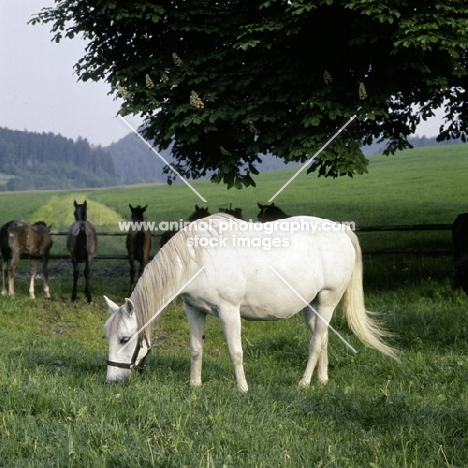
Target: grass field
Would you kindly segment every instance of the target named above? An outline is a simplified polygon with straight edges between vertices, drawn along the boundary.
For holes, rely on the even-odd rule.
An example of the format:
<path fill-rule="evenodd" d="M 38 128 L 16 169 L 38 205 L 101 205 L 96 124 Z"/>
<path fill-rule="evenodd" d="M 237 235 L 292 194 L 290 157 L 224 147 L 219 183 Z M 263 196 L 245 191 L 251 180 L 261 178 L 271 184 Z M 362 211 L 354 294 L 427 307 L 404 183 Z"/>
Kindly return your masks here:
<path fill-rule="evenodd" d="M 331 325 L 359 351 L 355 355 L 332 333 L 330 339 L 330 383 L 323 388 L 314 381 L 309 389 L 297 389 L 307 359 L 308 333 L 300 317 L 277 323 L 243 323 L 244 362 L 250 389 L 247 395 L 238 394 L 219 321 L 208 319 L 202 388 L 189 387 L 188 325 L 178 300 L 169 306 L 155 327 L 154 346 L 147 372 L 122 385 L 104 384 L 107 346 L 102 327 L 108 315 L 102 298 L 103 293 L 120 303 L 128 290 L 128 266 L 122 261 L 96 261 L 93 270 L 94 303 L 87 304 L 82 293 L 71 303 L 71 265 L 65 261 L 51 261 L 51 300 L 28 298 L 27 262 L 22 261 L 14 298 L 0 296 L 0 466 L 11 467 L 290 467 L 468 467 L 468 353 L 468 298 L 458 291 L 454 292 L 444 273 L 452 266 L 450 257 L 364 256 L 366 303 L 370 310 L 380 311 L 380 319 L 394 335 L 389 342 L 400 351 L 401 364 L 363 347 L 352 334 L 338 309 Z M 344 221 L 355 221 L 358 226 L 382 224 L 451 223 L 458 213 L 468 211 L 468 148 L 464 146 L 417 149 L 390 157 L 372 157 L 369 175 L 348 179 L 330 180 L 301 175 L 274 201 L 290 214 L 308 214 Z M 101 230 L 116 230 L 116 220 L 129 218 L 128 204 L 148 204 L 147 220 L 185 220 L 196 203 L 205 205 L 183 184 L 169 186 L 158 185 L 69 192 L 0 193 L 0 223 L 16 218 L 32 221 L 42 218 L 55 229 L 66 229 L 74 198 L 90 202 L 89 218 Z M 255 189 L 232 191 L 202 181 L 195 184 L 213 212 L 230 204 L 242 207 L 246 218 L 256 218 L 258 201 L 264 203 L 295 173 L 295 169 L 260 175 Z M 363 246 L 397 245 L 450 246 L 449 231 L 430 233 L 363 233 L 359 235 Z M 117 238 L 102 247 L 123 253 L 124 238 Z"/>

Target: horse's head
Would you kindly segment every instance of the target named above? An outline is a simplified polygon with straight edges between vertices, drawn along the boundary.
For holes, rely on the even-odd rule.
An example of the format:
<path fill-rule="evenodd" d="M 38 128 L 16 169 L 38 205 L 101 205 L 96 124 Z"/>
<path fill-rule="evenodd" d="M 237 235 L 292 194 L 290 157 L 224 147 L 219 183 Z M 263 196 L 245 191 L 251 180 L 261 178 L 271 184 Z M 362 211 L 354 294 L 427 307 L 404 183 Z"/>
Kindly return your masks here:
<path fill-rule="evenodd" d="M 233 209 L 231 208 L 219 208 L 219 212 L 228 214 L 238 219 L 243 220 L 242 213 L 242 208 L 239 208 L 237 207 Z"/>
<path fill-rule="evenodd" d="M 107 382 L 122 382 L 129 379 L 132 370 L 144 371 L 144 360 L 150 349 L 150 345 L 149 341 L 144 333 L 137 337 L 138 326 L 133 303 L 130 299 L 126 299 L 124 305 L 119 306 L 105 296 L 104 297 L 111 315 L 104 326 L 109 343 L 109 351 L 107 365 Z"/>
<path fill-rule="evenodd" d="M 206 217 L 211 215 L 212 214 L 208 211 L 208 207 L 200 207 L 197 205 L 195 205 L 195 210 L 192 214 L 188 219 L 188 221 L 192 222 L 196 220 L 205 218 Z"/>
<path fill-rule="evenodd" d="M 47 226 L 47 224 L 43 221 L 38 221 L 34 223 L 33 222 L 32 226 L 42 228 L 49 232 L 50 232 L 52 225 Z"/>
<path fill-rule="evenodd" d="M 75 199 L 74 201 L 74 205 L 75 209 L 74 212 L 74 216 L 76 221 L 87 221 L 87 201 L 85 200 L 83 204 L 78 204 Z"/>
<path fill-rule="evenodd" d="M 135 207 L 133 207 L 130 203 L 129 206 L 132 214 L 131 215 L 131 220 L 135 222 L 140 221 L 144 221 L 144 214 L 146 210 L 148 205 L 146 205 L 143 207 L 139 205 Z"/>

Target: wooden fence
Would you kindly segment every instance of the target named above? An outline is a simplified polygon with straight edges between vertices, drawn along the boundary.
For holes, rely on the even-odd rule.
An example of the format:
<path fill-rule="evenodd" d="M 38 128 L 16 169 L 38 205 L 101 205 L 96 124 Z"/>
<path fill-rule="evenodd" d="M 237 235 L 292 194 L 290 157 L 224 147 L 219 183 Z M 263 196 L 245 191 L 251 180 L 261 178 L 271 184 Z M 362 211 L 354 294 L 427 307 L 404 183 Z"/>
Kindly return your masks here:
<path fill-rule="evenodd" d="M 452 224 L 415 224 L 411 225 L 399 225 L 377 226 L 356 227 L 354 232 L 371 232 L 410 231 L 429 231 L 452 230 Z M 451 248 L 376 248 L 372 249 L 362 249 L 363 254 L 415 254 L 438 255 L 449 255 L 453 252 Z M 128 260 L 128 254 L 96 254 L 94 259 Z M 98 237 L 105 236 L 118 236 L 127 237 L 127 232 L 114 232 L 104 231 L 97 233 Z M 70 259 L 69 252 L 65 253 L 50 253 L 50 259 Z M 51 231 L 51 236 L 65 236 L 69 233 L 66 231 Z M 152 236 L 158 238 L 162 235 L 153 233 Z"/>

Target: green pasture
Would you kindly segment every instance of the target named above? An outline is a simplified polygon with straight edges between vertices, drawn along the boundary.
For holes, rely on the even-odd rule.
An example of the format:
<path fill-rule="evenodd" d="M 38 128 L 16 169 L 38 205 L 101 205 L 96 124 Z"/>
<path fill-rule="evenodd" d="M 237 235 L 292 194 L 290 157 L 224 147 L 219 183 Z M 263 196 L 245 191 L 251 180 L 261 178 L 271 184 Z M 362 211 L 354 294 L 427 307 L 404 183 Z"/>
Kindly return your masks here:
<path fill-rule="evenodd" d="M 65 260 L 50 261 L 51 300 L 41 298 L 41 280 L 36 281 L 37 300 L 28 299 L 28 262 L 22 260 L 15 283 L 16 298 L 0 297 L 0 466 L 11 467 L 274 467 L 424 467 L 464 467 L 468 465 L 468 298 L 459 291 L 453 291 L 446 275 L 452 264 L 451 256 L 394 255 L 365 255 L 365 286 L 367 307 L 380 313 L 379 318 L 393 335 L 388 341 L 399 350 L 401 364 L 366 348 L 351 334 L 339 308 L 331 325 L 359 351 L 355 354 L 330 332 L 330 383 L 323 388 L 314 381 L 309 389 L 296 388 L 307 360 L 308 333 L 299 316 L 284 322 L 264 323 L 243 322 L 244 362 L 250 392 L 239 395 L 219 322 L 208 318 L 202 388 L 189 387 L 188 325 L 179 301 L 175 301 L 162 313 L 154 329 L 153 348 L 145 375 L 135 374 L 129 383 L 118 385 L 105 385 L 107 343 L 102 330 L 108 315 L 102 294 L 122 303 L 128 288 L 128 267 L 125 261 L 97 260 L 93 266 L 93 303 L 86 304 L 81 284 L 77 302 L 71 302 L 71 264 Z M 468 147 L 462 145 L 406 151 L 391 157 L 373 156 L 367 176 L 329 180 L 301 174 L 274 201 L 289 214 L 305 214 L 353 222 L 358 226 L 401 224 L 451 223 L 457 214 L 468 211 Z M 147 221 L 187 219 L 196 204 L 210 207 L 211 213 L 229 205 L 242 207 L 245 219 L 257 217 L 257 202 L 266 203 L 298 169 L 261 174 L 257 179 L 257 187 L 235 191 L 203 181 L 193 184 L 208 202 L 204 204 L 185 184 L 124 187 L 81 191 L 0 193 L 0 224 L 14 218 L 32 222 L 42 218 L 56 230 L 66 230 L 71 220 L 74 199 L 89 202 L 89 218 L 99 231 L 117 231 L 117 221 L 130 218 L 129 204 L 148 204 Z M 363 247 L 398 246 L 450 247 L 450 231 L 406 233 L 359 233 Z M 99 238 L 101 252 L 125 253 L 124 237 Z M 63 239 L 55 235 L 53 251 L 64 252 Z M 155 236 L 153 254 L 159 241 Z"/>

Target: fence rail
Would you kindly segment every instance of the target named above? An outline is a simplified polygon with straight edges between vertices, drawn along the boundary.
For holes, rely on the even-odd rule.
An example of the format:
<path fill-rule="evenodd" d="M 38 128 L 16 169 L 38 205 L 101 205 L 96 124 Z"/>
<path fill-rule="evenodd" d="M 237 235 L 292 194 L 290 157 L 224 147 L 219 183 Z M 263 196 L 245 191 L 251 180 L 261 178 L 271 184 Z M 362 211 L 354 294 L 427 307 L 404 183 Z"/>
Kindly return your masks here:
<path fill-rule="evenodd" d="M 379 232 L 402 231 L 427 231 L 452 230 L 452 224 L 414 224 L 412 225 L 398 225 L 376 226 L 368 226 L 356 227 L 354 232 Z M 362 248 L 362 254 L 414 254 L 437 255 L 450 255 L 453 249 L 447 248 L 370 248 L 368 249 Z M 104 260 L 128 260 L 128 254 L 96 254 L 94 258 Z M 119 232 L 104 231 L 97 232 L 97 236 L 127 236 L 127 232 Z M 50 254 L 49 258 L 58 260 L 63 259 L 70 259 L 69 253 L 58 253 L 56 254 Z M 69 231 L 50 231 L 51 236 L 66 236 Z M 160 237 L 162 234 L 152 233 L 152 237 Z"/>

